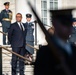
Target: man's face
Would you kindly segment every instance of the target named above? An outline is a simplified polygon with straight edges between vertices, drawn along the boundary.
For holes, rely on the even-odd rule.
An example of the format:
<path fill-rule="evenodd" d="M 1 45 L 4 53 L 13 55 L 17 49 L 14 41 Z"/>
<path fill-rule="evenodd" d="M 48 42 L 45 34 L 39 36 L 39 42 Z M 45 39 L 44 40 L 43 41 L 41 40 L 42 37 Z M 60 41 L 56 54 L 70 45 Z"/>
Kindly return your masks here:
<path fill-rule="evenodd" d="M 16 16 L 16 20 L 17 22 L 21 22 L 22 18 L 22 15 L 18 14 Z"/>
<path fill-rule="evenodd" d="M 69 36 L 72 32 L 72 27 L 73 29 L 72 25 L 70 26 L 64 25 L 58 21 L 55 21 L 54 25 L 56 34 L 61 38 L 66 39 L 66 41 L 69 37 Z"/>
<path fill-rule="evenodd" d="M 9 5 L 5 5 L 5 9 L 9 9 Z"/>
<path fill-rule="evenodd" d="M 31 20 L 31 18 L 26 18 L 26 19 L 29 23 Z"/>

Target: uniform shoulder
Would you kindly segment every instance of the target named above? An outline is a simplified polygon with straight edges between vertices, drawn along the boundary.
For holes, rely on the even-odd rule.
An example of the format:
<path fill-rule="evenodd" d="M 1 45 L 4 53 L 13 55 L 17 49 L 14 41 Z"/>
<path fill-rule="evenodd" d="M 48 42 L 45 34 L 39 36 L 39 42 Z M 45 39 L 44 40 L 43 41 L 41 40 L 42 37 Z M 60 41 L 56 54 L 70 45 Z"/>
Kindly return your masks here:
<path fill-rule="evenodd" d="M 31 23 L 32 26 L 35 26 L 33 25 L 35 24 Z"/>
<path fill-rule="evenodd" d="M 4 9 L 2 10 L 1 11 L 1 12 L 5 12 L 5 9 Z"/>
<path fill-rule="evenodd" d="M 10 9 L 9 12 L 12 12 Z"/>

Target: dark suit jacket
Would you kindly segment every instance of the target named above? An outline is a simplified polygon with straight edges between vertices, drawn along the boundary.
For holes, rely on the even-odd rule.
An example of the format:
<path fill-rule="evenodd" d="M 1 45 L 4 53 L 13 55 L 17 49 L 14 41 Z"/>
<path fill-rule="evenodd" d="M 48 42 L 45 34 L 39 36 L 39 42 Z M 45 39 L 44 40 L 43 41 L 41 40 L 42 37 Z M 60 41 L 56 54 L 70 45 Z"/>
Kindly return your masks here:
<path fill-rule="evenodd" d="M 21 30 L 18 24 L 17 23 L 16 21 L 15 23 L 11 24 L 8 34 L 8 39 L 11 44 L 12 47 L 23 47 L 21 46 L 25 45 L 25 31 L 21 31 Z M 23 25 L 24 25 L 24 24 L 23 23 Z"/>
<path fill-rule="evenodd" d="M 60 61 L 57 59 L 55 57 L 52 52 L 49 48 L 48 45 L 46 46 L 42 46 L 39 51 L 38 50 L 37 57 L 35 63 L 34 71 L 34 75 L 68 75 L 66 74 L 65 73 L 62 69 L 60 65 Z M 60 47 L 59 50 L 63 51 L 65 57 L 66 63 L 69 67 L 72 72 L 76 75 L 76 47 L 72 45 L 71 44 L 72 52 L 73 52 L 72 55 L 69 56 L 67 53 L 66 51 L 65 53 L 65 50 L 62 49 Z M 58 49 L 57 48 L 57 50 L 58 50 Z"/>

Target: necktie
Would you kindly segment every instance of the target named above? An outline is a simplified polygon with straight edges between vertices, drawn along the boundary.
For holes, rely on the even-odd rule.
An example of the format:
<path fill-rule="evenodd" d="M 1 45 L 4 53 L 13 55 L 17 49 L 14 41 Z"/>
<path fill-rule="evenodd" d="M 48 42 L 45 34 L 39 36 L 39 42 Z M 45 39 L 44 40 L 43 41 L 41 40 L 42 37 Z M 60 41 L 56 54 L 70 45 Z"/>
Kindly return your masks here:
<path fill-rule="evenodd" d="M 23 32 L 23 28 L 20 22 L 21 31 L 22 30 Z"/>

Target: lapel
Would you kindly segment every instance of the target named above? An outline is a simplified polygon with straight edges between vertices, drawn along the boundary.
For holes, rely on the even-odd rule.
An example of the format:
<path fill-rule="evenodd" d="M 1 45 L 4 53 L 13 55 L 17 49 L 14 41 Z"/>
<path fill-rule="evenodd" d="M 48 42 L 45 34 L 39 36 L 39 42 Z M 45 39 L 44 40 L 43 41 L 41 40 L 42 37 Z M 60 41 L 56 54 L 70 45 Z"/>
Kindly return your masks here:
<path fill-rule="evenodd" d="M 26 28 L 25 29 L 25 25 L 26 24 L 22 23 L 24 28 L 24 32 Z"/>
<path fill-rule="evenodd" d="M 21 30 L 17 22 L 16 23 L 17 28 L 21 31 Z"/>
<path fill-rule="evenodd" d="M 22 31 L 17 22 L 16 23 L 17 29 L 18 29 L 22 32 Z M 24 26 L 24 31 L 23 32 L 25 32 L 25 28 Z M 25 25 L 23 24 L 22 22 L 23 26 Z"/>

